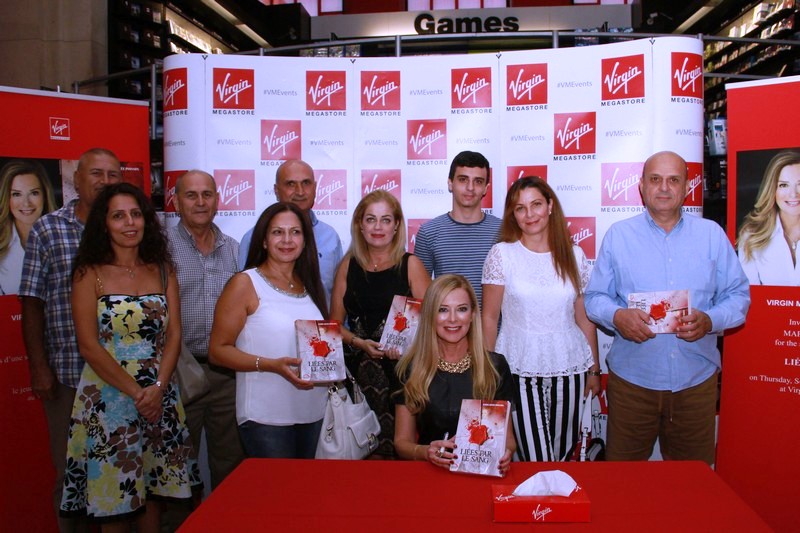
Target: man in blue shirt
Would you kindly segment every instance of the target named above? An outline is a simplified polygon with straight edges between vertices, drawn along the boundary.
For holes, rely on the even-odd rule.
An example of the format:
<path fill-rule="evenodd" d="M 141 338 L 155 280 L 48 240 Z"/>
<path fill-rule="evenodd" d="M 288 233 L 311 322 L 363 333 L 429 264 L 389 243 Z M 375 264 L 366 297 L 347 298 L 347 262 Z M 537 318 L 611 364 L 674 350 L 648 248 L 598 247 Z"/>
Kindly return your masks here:
<path fill-rule="evenodd" d="M 277 201 L 292 203 L 309 214 L 312 224 L 315 241 L 318 250 L 320 271 L 329 308 L 335 272 L 343 256 L 341 240 L 333 227 L 319 220 L 312 210 L 316 197 L 316 181 L 311 166 L 301 160 L 288 160 L 279 166 L 276 172 L 276 181 L 274 187 Z M 253 231 L 252 227 L 242 238 L 239 251 L 239 265 L 240 271 L 244 269 Z"/>
<path fill-rule="evenodd" d="M 644 165 L 639 187 L 646 212 L 614 224 L 605 235 L 585 296 L 588 317 L 616 335 L 606 359 L 610 370 L 607 390 L 609 406 L 607 459 L 612 460 L 648 460 L 658 439 L 664 459 L 714 461 L 717 375 L 721 365 L 716 334 L 743 323 L 750 303 L 749 284 L 732 247 L 722 229 L 712 221 L 681 213 L 681 207 L 688 190 L 686 162 L 674 152 L 659 152 L 648 158 Z M 680 320 L 675 333 L 653 333 L 648 326 L 651 318 L 646 311 L 628 308 L 628 295 L 633 293 L 688 290 L 690 309 Z"/>

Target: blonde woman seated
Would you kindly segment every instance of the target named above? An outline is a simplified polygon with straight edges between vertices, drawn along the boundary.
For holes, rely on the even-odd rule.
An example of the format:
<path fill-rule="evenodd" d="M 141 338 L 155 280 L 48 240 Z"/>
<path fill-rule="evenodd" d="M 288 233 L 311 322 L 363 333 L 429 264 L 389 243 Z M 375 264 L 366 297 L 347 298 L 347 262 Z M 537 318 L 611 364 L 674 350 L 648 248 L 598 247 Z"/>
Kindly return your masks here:
<path fill-rule="evenodd" d="M 484 349 L 477 299 L 470 283 L 461 275 L 445 275 L 434 279 L 425 294 L 419 326 L 415 340 L 407 353 L 397 365 L 397 373 L 404 385 L 395 397 L 395 432 L 394 443 L 398 456 L 403 459 L 428 461 L 437 466 L 448 468 L 457 453 L 454 441 L 462 399 L 512 400 L 513 393 L 511 372 L 503 356 Z M 507 449 L 500 462 L 500 472 L 506 473 L 516 447 L 512 428 L 509 422 Z"/>

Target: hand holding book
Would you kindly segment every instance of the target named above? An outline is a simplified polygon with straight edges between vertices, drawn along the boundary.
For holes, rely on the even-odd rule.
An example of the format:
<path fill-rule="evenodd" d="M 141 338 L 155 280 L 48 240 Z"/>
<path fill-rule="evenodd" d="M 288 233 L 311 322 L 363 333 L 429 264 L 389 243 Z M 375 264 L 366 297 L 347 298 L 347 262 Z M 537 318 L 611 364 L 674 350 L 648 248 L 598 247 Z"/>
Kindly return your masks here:
<path fill-rule="evenodd" d="M 710 318 L 705 312 L 695 309 L 690 313 L 679 318 L 680 323 L 676 335 L 679 338 L 688 342 L 693 342 L 703 337 L 712 330 L 712 322 Z"/>

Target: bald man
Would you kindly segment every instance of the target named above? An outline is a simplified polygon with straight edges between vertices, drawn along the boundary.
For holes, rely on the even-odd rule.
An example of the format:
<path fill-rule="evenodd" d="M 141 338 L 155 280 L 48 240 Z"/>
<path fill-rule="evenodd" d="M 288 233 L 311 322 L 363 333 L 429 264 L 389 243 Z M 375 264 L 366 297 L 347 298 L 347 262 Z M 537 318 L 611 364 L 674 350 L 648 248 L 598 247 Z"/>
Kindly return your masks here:
<path fill-rule="evenodd" d="M 343 256 L 343 252 L 340 238 L 334 228 L 318 219 L 312 210 L 316 197 L 316 182 L 311 166 L 301 160 L 287 160 L 277 168 L 274 189 L 277 201 L 292 203 L 305 212 L 309 213 L 312 223 L 314 236 L 319 256 L 320 271 L 329 307 L 335 272 Z M 251 229 L 243 236 L 240 249 L 239 264 L 240 271 L 245 268 L 248 253 L 253 230 Z"/>
<path fill-rule="evenodd" d="M 733 249 L 723 230 L 712 221 L 683 213 L 681 208 L 688 191 L 686 160 L 674 152 L 659 152 L 648 158 L 644 165 L 639 186 L 646 212 L 613 224 L 605 235 L 585 296 L 585 306 L 590 319 L 611 331 L 615 337 L 607 357 L 609 376 L 607 389 L 609 409 L 607 460 L 648 460 L 658 439 L 663 458 L 670 460 L 700 460 L 713 464 L 715 456 L 715 422 L 718 373 L 722 364 L 717 345 L 717 334 L 743 323 L 750 303 L 749 284 Z M 643 310 L 628 308 L 628 295 L 634 293 L 688 289 L 690 305 L 689 313 L 680 317 L 676 332 L 655 334 L 649 329 L 650 315 Z"/>

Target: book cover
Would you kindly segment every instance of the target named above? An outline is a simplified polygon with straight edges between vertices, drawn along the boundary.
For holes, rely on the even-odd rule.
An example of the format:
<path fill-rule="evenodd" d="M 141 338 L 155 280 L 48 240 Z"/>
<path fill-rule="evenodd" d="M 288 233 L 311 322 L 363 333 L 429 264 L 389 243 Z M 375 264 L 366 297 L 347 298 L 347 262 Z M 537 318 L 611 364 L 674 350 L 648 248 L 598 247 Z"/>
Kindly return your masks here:
<path fill-rule="evenodd" d="M 680 290 L 632 293 L 628 294 L 628 308 L 641 310 L 648 314 L 650 320 L 648 325 L 653 333 L 675 333 L 680 324 L 679 319 L 691 312 L 689 293 L 688 289 Z"/>
<path fill-rule="evenodd" d="M 380 340 L 380 343 L 384 350 L 395 348 L 403 355 L 413 340 L 417 330 L 422 306 L 422 300 L 400 295 L 395 295 L 390 308 Z"/>
<path fill-rule="evenodd" d="M 456 458 L 450 467 L 450 471 L 457 472 L 502 477 L 498 467 L 499 462 L 506 450 L 506 445 L 508 422 L 510 414 L 510 402 L 501 400 L 493 401 L 486 400 L 464 399 L 462 401 L 455 440 L 456 446 Z"/>
<path fill-rule="evenodd" d="M 340 322 L 336 321 L 314 320 L 295 320 L 297 355 L 301 359 L 300 378 L 304 380 L 321 383 L 340 381 L 345 379 L 345 365 Z"/>

